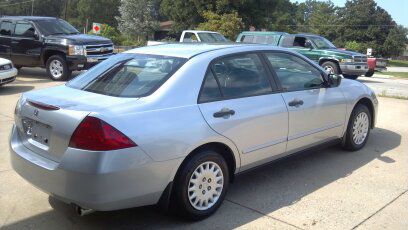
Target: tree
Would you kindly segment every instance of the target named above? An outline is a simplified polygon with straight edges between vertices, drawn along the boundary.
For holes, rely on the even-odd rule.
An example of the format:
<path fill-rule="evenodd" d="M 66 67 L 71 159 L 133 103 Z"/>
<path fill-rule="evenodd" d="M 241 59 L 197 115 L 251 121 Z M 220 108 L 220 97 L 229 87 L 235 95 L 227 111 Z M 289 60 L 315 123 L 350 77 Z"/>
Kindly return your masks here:
<path fill-rule="evenodd" d="M 311 0 L 307 0 L 306 2 L 299 4 L 297 11 L 298 16 L 300 21 L 298 32 L 306 32 L 320 35 L 325 37 L 330 40 L 334 40 L 337 36 L 336 30 L 336 26 L 338 23 L 337 9 L 331 1 L 322 2 L 322 1 Z"/>
<path fill-rule="evenodd" d="M 199 24 L 197 28 L 197 29 L 202 30 L 216 31 L 222 34 L 231 40 L 235 40 L 235 38 L 242 30 L 244 26 L 242 22 L 242 19 L 238 17 L 238 13 L 234 12 L 229 14 L 217 14 L 213 12 L 209 11 L 205 11 L 202 16 L 205 20 L 205 22 Z"/>
<path fill-rule="evenodd" d="M 408 30 L 402 26 L 398 26 L 391 29 L 383 45 L 384 49 L 384 54 L 387 56 L 397 57 L 398 56 L 403 52 L 408 42 L 407 36 Z"/>
<path fill-rule="evenodd" d="M 145 36 L 148 40 L 148 36 L 152 34 L 156 30 L 159 28 L 159 23 L 157 20 L 157 12 L 155 9 L 154 0 L 122 0 L 119 8 L 120 16 L 116 18 L 118 22 L 119 31 L 128 36 Z"/>
<path fill-rule="evenodd" d="M 117 22 L 115 17 L 119 16 L 119 8 L 121 1 L 119 0 L 76 0 L 77 19 L 82 25 L 84 27 L 88 18 L 88 26 L 87 31 L 91 28 L 93 22 L 105 24 L 115 27 L 117 26 Z"/>

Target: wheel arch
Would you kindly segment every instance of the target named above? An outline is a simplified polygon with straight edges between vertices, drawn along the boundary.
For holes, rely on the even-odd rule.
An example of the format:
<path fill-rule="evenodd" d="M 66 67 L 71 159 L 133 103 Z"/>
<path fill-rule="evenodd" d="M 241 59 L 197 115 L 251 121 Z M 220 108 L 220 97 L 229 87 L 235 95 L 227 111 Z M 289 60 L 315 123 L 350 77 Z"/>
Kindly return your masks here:
<path fill-rule="evenodd" d="M 372 101 L 368 98 L 366 97 L 364 97 L 360 99 L 355 104 L 353 108 L 353 111 L 355 107 L 360 104 L 364 105 L 369 109 L 371 117 L 371 125 L 370 123 L 371 128 L 374 128 L 375 122 L 375 114 L 374 105 Z"/>
<path fill-rule="evenodd" d="M 47 61 L 51 56 L 56 55 L 60 55 L 65 58 L 66 55 L 67 54 L 62 51 L 56 50 L 46 50 L 43 55 L 43 65 L 45 66 Z"/>
<path fill-rule="evenodd" d="M 233 181 L 235 177 L 235 172 L 237 167 L 240 163 L 237 159 L 231 147 L 224 143 L 216 141 L 208 142 L 209 143 L 202 144 L 193 149 L 183 160 L 178 167 L 174 175 L 173 180 L 169 182 L 162 194 L 158 202 L 158 206 L 165 211 L 169 211 L 172 205 L 172 200 L 171 198 L 174 193 L 173 190 L 175 185 L 174 182 L 179 175 L 181 170 L 187 163 L 192 157 L 204 150 L 211 150 L 215 151 L 223 156 L 227 163 L 229 172 L 229 176 L 230 182 L 234 182 Z"/>
<path fill-rule="evenodd" d="M 342 72 L 339 64 L 339 60 L 333 57 L 323 57 L 319 59 L 318 63 L 321 67 L 323 63 L 328 62 L 332 62 L 337 65 L 340 75 Z"/>

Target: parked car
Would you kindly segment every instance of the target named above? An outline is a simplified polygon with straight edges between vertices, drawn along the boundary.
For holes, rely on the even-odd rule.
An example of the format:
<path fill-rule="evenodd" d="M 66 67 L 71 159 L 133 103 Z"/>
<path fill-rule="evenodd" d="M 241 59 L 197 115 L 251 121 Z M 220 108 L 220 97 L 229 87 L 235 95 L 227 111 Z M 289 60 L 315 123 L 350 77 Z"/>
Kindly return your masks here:
<path fill-rule="evenodd" d="M 268 45 L 252 45 L 168 44 L 139 48 L 116 55 L 63 85 L 24 93 L 18 101 L 15 111 L 15 123 L 11 132 L 10 145 L 12 168 L 25 179 L 52 196 L 77 206 L 79 210 L 114 210 L 147 205 L 159 204 L 189 218 L 198 219 L 209 216 L 219 208 L 235 174 L 300 151 L 325 144 L 341 143 L 345 149 L 354 151 L 363 148 L 375 123 L 378 102 L 373 91 L 362 83 L 342 78 L 338 75 L 328 74 L 319 66 L 296 52 Z"/>
<path fill-rule="evenodd" d="M 346 78 L 352 79 L 356 79 L 360 76 L 365 74 L 368 70 L 367 60 L 367 56 L 363 54 L 355 52 L 337 49 L 330 41 L 321 36 L 310 34 L 290 34 L 279 32 L 273 32 L 273 34 L 269 34 L 266 32 L 259 31 L 261 32 L 250 32 L 252 36 L 259 37 L 256 39 L 244 41 L 246 37 L 244 32 L 237 37 L 237 42 L 262 43 L 258 41 L 272 40 L 266 44 L 275 45 L 292 49 L 304 55 L 317 63 L 330 73 L 341 74 Z"/>
<path fill-rule="evenodd" d="M 12 60 L 16 68 L 27 67 L 45 67 L 48 75 L 52 80 L 65 80 L 69 78 L 72 71 L 87 69 L 113 55 L 113 43 L 109 39 L 97 36 L 81 34 L 71 25 L 67 22 L 61 19 L 49 17 L 35 17 L 17 16 L 15 17 L 4 17 L 0 18 L 0 57 L 6 58 Z"/>
<path fill-rule="evenodd" d="M 17 69 L 15 69 L 11 61 L 3 58 L 0 58 L 0 86 L 1 86 L 14 81 L 16 78 L 17 73 Z"/>
<path fill-rule="evenodd" d="M 387 68 L 387 64 L 388 60 L 387 59 L 372 57 L 368 57 L 367 62 L 368 66 L 368 70 L 369 69 L 365 75 L 367 77 L 372 77 L 375 71 L 385 71 Z"/>
<path fill-rule="evenodd" d="M 201 42 L 206 43 L 224 43 L 231 42 L 221 34 L 217 32 L 209 31 L 189 30 L 184 30 L 181 35 L 179 41 L 181 43 Z M 159 45 L 168 43 L 170 42 L 158 41 L 148 41 L 147 44 L 148 46 L 155 45 Z"/>

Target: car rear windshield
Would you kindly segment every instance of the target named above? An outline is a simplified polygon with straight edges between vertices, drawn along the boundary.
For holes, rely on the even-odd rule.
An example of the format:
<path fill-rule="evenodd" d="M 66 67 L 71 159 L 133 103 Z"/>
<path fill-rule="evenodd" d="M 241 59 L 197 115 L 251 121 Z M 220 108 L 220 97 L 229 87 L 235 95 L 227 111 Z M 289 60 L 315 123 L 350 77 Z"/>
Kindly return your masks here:
<path fill-rule="evenodd" d="M 146 96 L 152 93 L 158 88 L 174 73 L 185 63 L 187 59 L 181 58 L 155 55 L 137 54 L 118 54 L 99 64 L 67 83 L 67 86 L 70 87 L 100 94 L 119 97 L 141 97 Z"/>
<path fill-rule="evenodd" d="M 220 42 L 228 42 L 228 38 L 227 40 L 223 35 L 216 33 L 198 33 L 198 34 L 200 38 L 201 42 L 213 43 Z"/>
<path fill-rule="evenodd" d="M 61 19 L 48 19 L 46 20 L 41 20 L 35 21 L 41 32 L 43 34 L 46 36 L 52 35 L 69 34 L 77 34 L 80 32 L 77 30 L 71 25 L 67 22 Z"/>

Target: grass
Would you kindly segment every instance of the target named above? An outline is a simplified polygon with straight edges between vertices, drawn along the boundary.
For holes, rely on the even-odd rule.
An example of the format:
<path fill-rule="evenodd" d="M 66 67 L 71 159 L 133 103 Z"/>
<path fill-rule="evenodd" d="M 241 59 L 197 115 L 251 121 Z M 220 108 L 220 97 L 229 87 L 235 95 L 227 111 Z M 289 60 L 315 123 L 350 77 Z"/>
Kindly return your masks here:
<path fill-rule="evenodd" d="M 385 90 L 384 89 L 381 93 L 377 94 L 377 96 L 382 97 L 389 98 L 400 99 L 404 100 L 408 100 L 408 97 L 407 96 L 397 95 L 391 95 L 387 94 L 387 91 Z"/>
<path fill-rule="evenodd" d="M 377 72 L 374 74 L 388 75 L 400 78 L 408 78 L 408 72 L 389 72 L 385 71 L 387 72 Z"/>
<path fill-rule="evenodd" d="M 392 67 L 408 67 L 408 61 L 398 60 L 389 60 L 388 64 L 387 65 L 387 66 Z"/>

